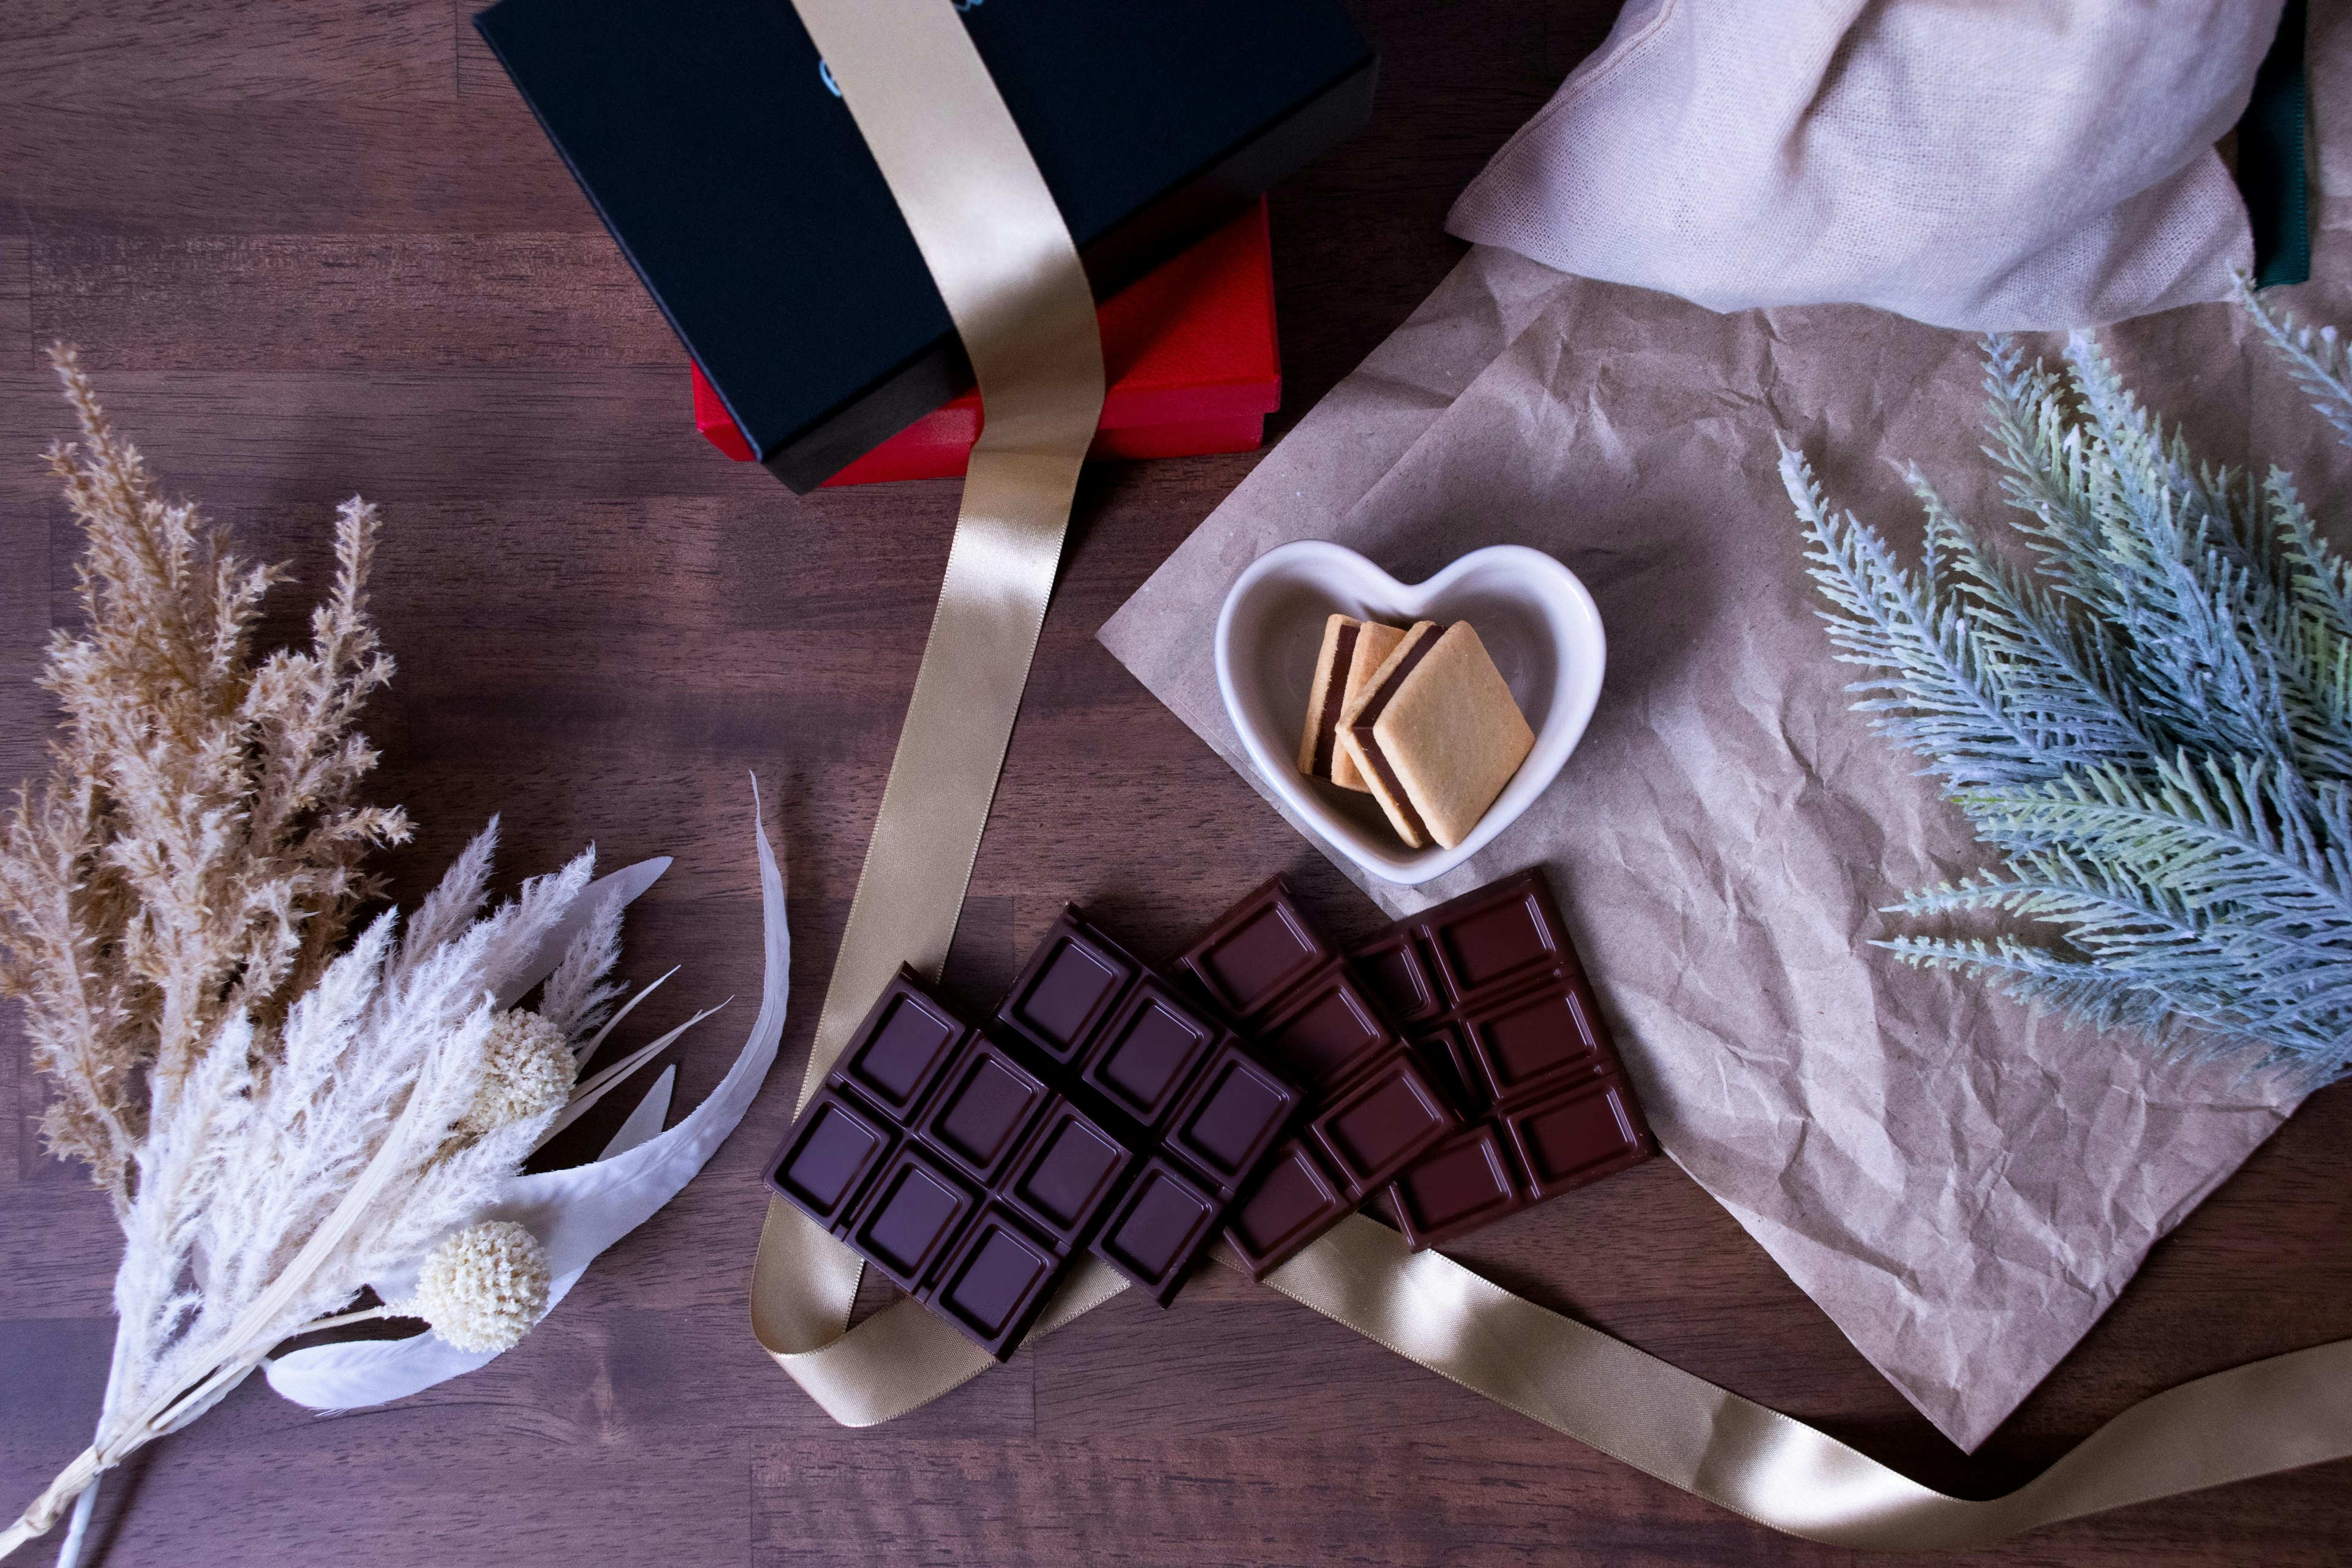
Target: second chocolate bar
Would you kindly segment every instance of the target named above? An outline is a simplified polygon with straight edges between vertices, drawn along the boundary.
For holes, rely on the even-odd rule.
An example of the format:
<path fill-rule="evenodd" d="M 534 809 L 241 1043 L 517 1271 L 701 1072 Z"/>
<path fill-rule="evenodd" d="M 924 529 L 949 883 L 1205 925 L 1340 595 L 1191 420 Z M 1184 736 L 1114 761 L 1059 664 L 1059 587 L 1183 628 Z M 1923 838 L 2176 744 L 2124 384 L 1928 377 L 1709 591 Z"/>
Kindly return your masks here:
<path fill-rule="evenodd" d="M 1415 1251 L 1459 1237 L 1493 1221 L 1646 1160 L 1655 1147 L 1550 892 L 1538 871 L 1518 873 L 1407 920 L 1350 952 L 1361 981 L 1400 1018 L 1426 1059 L 1445 1078 L 1470 1125 L 1402 1172 L 1386 1192 L 1391 1212 Z"/>
<path fill-rule="evenodd" d="M 1179 966 L 1213 1002 L 1250 1031 L 1271 1063 L 1300 1082 L 1309 1099 L 1302 1129 L 1277 1150 L 1265 1173 L 1237 1205 L 1224 1235 L 1255 1280 L 1286 1261 L 1460 1127 L 1460 1119 L 1385 1014 L 1276 876 L 1244 898 L 1179 960 Z"/>

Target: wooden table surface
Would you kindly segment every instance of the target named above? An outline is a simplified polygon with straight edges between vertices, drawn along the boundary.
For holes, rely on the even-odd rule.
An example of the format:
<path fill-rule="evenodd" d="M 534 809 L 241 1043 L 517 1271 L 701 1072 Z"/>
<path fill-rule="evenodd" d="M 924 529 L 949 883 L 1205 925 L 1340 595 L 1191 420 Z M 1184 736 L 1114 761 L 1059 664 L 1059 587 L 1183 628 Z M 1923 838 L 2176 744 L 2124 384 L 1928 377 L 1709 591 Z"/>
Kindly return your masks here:
<path fill-rule="evenodd" d="M 422 831 L 389 865 L 410 900 L 493 811 L 504 814 L 509 870 L 543 869 L 590 838 L 614 862 L 672 852 L 678 865 L 632 916 L 628 973 L 687 972 L 646 1008 L 648 1030 L 731 994 L 738 1002 L 677 1047 L 683 1106 L 707 1092 L 741 1039 L 760 984 L 749 773 L 759 773 L 789 869 L 796 952 L 785 1058 L 739 1132 L 679 1200 L 611 1250 L 523 1347 L 481 1372 L 389 1407 L 320 1419 L 254 1382 L 108 1480 L 86 1563 L 269 1564 L 1791 1563 L 1847 1561 L 1724 1514 L 1495 1406 L 1222 1269 L 1207 1269 L 1168 1313 L 1125 1296 L 961 1390 L 880 1430 L 835 1429 L 757 1349 L 744 1316 L 762 1159 L 781 1133 L 919 651 L 957 502 L 953 482 L 793 497 L 757 468 L 726 463 L 691 431 L 681 353 L 467 22 L 465 0 L 194 5 L 163 0 L 12 0 L 0 30 L 0 781 L 35 771 L 51 713 L 31 685 L 47 626 L 67 616 L 76 537 L 37 453 L 68 427 L 37 346 L 76 339 L 119 417 L 166 479 L 310 585 L 281 592 L 271 626 L 290 636 L 326 565 L 331 505 L 360 490 L 387 514 L 375 604 L 401 673 L 369 724 L 385 756 L 378 796 L 407 804 Z M 2106 1320 L 1978 1456 L 1946 1445 L 1698 1187 L 1664 1160 L 1475 1238 L 1459 1256 L 1510 1287 L 1968 1495 L 2006 1490 L 2134 1401 L 2186 1377 L 2352 1332 L 2352 1092 L 2323 1093 L 2157 1252 Z M 989 995 L 1067 897 L 1085 898 L 1154 957 L 1271 869 L 1291 870 L 1336 922 L 1368 928 L 1376 913 L 1093 641 L 1094 630 L 1254 464 L 1232 456 L 1092 470 L 948 977 L 966 1000 Z M 1448 199 L 1605 30 L 1612 6 L 1585 0 L 1360 0 L 1386 58 L 1376 124 L 1279 192 L 1273 205 L 1289 424 L 1407 314 L 1460 253 L 1439 228 Z M 0 1509 L 21 1507 L 87 1440 L 106 1363 L 117 1231 L 79 1170 L 46 1159 L 13 1015 L 0 1091 L 15 1150 L 0 1174 Z M 2352 1464 L 2338 1464 L 2042 1531 L 1982 1560 L 2023 1563 L 2340 1563 L 2352 1557 Z"/>

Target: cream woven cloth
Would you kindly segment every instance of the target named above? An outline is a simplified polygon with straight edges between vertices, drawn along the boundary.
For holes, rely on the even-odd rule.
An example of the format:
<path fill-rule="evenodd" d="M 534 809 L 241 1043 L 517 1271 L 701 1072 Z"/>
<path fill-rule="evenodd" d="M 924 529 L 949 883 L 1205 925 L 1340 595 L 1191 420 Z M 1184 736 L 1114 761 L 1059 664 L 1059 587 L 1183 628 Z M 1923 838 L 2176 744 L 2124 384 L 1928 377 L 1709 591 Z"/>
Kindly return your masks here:
<path fill-rule="evenodd" d="M 1868 303 L 1930 323 L 1987 331 L 2089 326 L 2224 296 L 2230 269 L 2252 263 L 2246 212 L 2214 145 L 2240 118 L 2282 12 L 2278 0 L 1629 0 L 1611 37 L 1494 159 L 1452 209 L 1449 229 L 1577 275 L 1664 290 L 1717 310 L 1831 302 Z"/>

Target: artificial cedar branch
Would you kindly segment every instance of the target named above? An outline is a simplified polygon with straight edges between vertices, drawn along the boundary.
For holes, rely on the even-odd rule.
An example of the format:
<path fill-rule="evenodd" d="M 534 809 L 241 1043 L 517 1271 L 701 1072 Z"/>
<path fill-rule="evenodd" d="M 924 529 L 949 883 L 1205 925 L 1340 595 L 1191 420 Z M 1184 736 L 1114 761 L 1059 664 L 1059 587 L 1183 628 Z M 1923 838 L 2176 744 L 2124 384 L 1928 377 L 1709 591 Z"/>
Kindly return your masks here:
<path fill-rule="evenodd" d="M 2168 1047 L 2282 1069 L 2315 1087 L 2352 1072 L 2352 565 L 2326 542 L 2283 470 L 2263 482 L 2201 465 L 2134 399 L 2095 342 L 2077 334 L 2062 376 L 1995 339 L 1987 351 L 1992 447 L 2032 571 L 2002 566 L 1989 541 L 1914 481 L 1928 509 L 1927 552 L 1917 571 L 1901 564 L 1880 534 L 1830 507 L 1801 458 L 1783 444 L 1781 475 L 1806 533 L 1836 656 L 1871 672 L 1853 689 L 1879 728 L 1922 758 L 2001 863 L 1998 869 L 1906 897 L 1894 911 L 1924 916 L 1996 909 L 2052 927 L 2054 941 L 1905 935 L 1879 942 L 1911 963 L 1972 971 L 2101 1025 L 2145 1028 Z M 2341 343 L 2276 317 L 2242 284 L 2240 300 L 2283 353 L 2320 412 L 2352 446 L 2352 384 Z"/>

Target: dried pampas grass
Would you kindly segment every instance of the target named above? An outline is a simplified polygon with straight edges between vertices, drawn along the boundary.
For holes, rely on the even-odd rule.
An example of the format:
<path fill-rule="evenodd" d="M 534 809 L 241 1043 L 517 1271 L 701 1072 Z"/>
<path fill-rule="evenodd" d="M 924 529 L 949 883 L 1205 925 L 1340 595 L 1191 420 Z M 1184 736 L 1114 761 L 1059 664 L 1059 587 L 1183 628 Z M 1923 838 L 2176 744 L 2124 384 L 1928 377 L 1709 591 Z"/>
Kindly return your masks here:
<path fill-rule="evenodd" d="M 284 572 L 241 560 L 189 502 L 165 502 L 138 451 L 114 431 L 70 347 L 50 351 L 83 437 L 48 456 L 86 542 L 76 576 L 86 631 L 54 634 L 43 682 L 64 708 L 49 777 L 37 792 L 23 792 L 0 839 L 0 993 L 22 997 L 36 1064 L 57 1087 L 42 1129 L 52 1152 L 86 1162 L 120 1215 L 128 1215 L 153 1100 L 175 1097 L 228 1016 L 244 1014 L 267 1029 L 320 977 L 357 906 L 378 889 L 357 869 L 367 850 L 408 838 L 402 811 L 356 804 L 356 789 L 377 758 L 355 723 L 361 705 L 394 674 L 368 617 L 365 584 L 379 526 L 375 509 L 354 497 L 337 514 L 335 585 L 311 617 L 311 647 L 252 659 L 251 637 L 266 595 Z"/>

